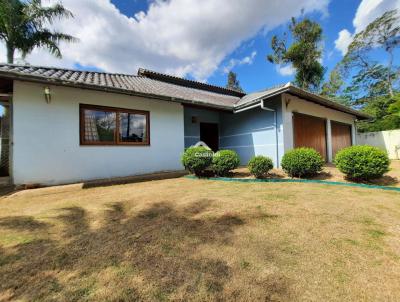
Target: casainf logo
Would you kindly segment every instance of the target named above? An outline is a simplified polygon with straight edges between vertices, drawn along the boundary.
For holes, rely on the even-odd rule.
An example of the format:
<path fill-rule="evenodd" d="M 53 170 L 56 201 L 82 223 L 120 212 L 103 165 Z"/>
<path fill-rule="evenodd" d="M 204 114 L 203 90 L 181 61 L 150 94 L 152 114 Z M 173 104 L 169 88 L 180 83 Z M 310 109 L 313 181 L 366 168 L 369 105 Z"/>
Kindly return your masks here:
<path fill-rule="evenodd" d="M 204 147 L 210 150 L 212 149 L 205 143 L 206 142 L 201 141 L 197 142 L 194 146 L 195 147 Z"/>

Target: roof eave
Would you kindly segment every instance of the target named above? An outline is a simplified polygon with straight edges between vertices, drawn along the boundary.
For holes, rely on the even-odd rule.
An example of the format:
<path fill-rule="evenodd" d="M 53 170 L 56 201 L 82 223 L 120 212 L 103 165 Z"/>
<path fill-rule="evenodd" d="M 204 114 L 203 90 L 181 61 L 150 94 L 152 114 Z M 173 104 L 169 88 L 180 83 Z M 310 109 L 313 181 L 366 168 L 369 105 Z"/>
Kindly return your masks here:
<path fill-rule="evenodd" d="M 325 98 L 298 88 L 291 85 L 287 85 L 277 90 L 272 93 L 267 93 L 259 97 L 244 104 L 239 105 L 235 106 L 235 110 L 243 109 L 247 107 L 251 106 L 259 102 L 264 99 L 268 99 L 280 94 L 285 93 L 289 93 L 298 96 L 306 98 L 308 100 L 313 101 L 320 105 L 336 110 L 355 116 L 359 119 L 368 120 L 372 119 L 372 117 L 366 114 L 334 102 Z"/>
<path fill-rule="evenodd" d="M 302 97 L 306 97 L 306 98 L 319 104 L 326 107 L 346 113 L 355 116 L 359 119 L 364 120 L 369 120 L 373 118 L 369 115 L 361 112 L 340 104 L 333 101 L 317 95 L 298 88 L 294 86 L 290 86 L 287 88 L 287 92 L 294 95 Z"/>
<path fill-rule="evenodd" d="M 287 87 L 283 87 L 278 90 L 277 90 L 272 93 L 267 93 L 255 99 L 250 101 L 243 104 L 238 105 L 234 107 L 236 111 L 237 110 L 242 109 L 253 105 L 259 102 L 264 99 L 273 97 L 277 95 L 281 94 L 289 90 L 288 89 Z"/>

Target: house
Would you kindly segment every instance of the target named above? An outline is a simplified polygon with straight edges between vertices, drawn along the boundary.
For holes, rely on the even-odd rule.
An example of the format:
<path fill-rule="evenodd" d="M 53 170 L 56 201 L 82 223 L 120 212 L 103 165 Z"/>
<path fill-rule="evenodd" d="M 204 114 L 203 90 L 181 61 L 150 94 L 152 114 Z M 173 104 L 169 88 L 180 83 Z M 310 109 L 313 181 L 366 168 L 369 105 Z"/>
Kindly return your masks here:
<path fill-rule="evenodd" d="M 244 165 L 254 155 L 265 155 L 273 158 L 275 166 L 279 166 L 282 155 L 288 150 L 300 146 L 314 147 L 329 163 L 338 150 L 355 142 L 355 120 L 369 118 L 364 114 L 288 84 L 258 92 L 246 94 L 240 92 L 142 69 L 135 75 L 116 74 L 45 67 L 0 64 L 1 132 L 1 174 L 9 177 L 13 184 L 37 183 L 44 184 L 54 184 L 142 174 L 163 171 L 181 170 L 180 157 L 185 148 L 202 140 L 213 149 L 231 149 L 237 151 Z"/>

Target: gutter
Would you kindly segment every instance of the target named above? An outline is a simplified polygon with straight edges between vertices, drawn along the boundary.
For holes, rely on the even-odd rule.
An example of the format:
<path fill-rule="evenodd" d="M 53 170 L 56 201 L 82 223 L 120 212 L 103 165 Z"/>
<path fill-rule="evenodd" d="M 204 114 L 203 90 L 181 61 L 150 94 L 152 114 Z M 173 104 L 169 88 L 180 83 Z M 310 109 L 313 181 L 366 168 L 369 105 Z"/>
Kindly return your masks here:
<path fill-rule="evenodd" d="M 253 104 L 257 103 L 261 101 L 267 97 L 268 98 L 273 97 L 277 95 L 281 94 L 288 91 L 288 88 L 286 87 L 282 87 L 282 88 L 278 90 L 273 93 L 266 96 L 262 96 L 251 101 L 247 103 L 239 105 L 240 106 L 235 106 L 234 112 L 237 113 L 235 112 L 245 111 L 247 107 L 251 106 Z"/>
<path fill-rule="evenodd" d="M 244 104 L 239 105 L 234 107 L 234 112 L 239 112 L 244 111 L 248 108 L 254 108 L 252 104 L 256 104 L 262 100 L 265 99 L 274 97 L 283 93 L 287 93 L 307 99 L 307 101 L 313 102 L 319 105 L 355 116 L 359 118 L 370 120 L 372 117 L 368 115 L 363 113 L 334 102 L 335 101 L 328 100 L 315 94 L 308 92 L 291 85 L 289 83 L 272 93 L 264 95 L 255 99 Z"/>

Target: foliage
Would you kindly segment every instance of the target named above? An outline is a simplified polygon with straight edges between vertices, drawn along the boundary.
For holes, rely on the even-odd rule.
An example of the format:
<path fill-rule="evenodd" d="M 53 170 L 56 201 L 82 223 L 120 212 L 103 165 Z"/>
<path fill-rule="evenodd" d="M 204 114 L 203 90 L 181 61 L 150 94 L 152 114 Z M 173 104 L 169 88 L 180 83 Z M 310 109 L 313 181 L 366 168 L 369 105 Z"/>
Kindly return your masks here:
<path fill-rule="evenodd" d="M 191 147 L 186 149 L 181 158 L 181 162 L 186 169 L 198 176 L 203 175 L 204 171 L 211 165 L 213 158 L 213 152 L 209 149 L 201 146 L 199 147 Z"/>
<path fill-rule="evenodd" d="M 336 67 L 330 74 L 330 76 L 329 81 L 323 84 L 322 87 L 321 91 L 321 95 L 329 98 L 341 104 L 347 106 L 351 106 L 350 102 L 349 97 L 341 93 L 341 89 L 344 84 L 344 82 L 340 72 Z"/>
<path fill-rule="evenodd" d="M 400 117 L 400 93 L 398 93 L 392 100 L 393 102 L 389 105 L 388 110 L 389 113 L 395 116 Z"/>
<path fill-rule="evenodd" d="M 286 32 L 283 39 L 279 39 L 277 36 L 273 36 L 271 42 L 273 53 L 267 56 L 267 58 L 271 63 L 280 64 L 290 64 L 296 69 L 295 82 L 301 88 L 313 91 L 318 90 L 323 79 L 325 70 L 320 61 L 322 57 L 322 49 L 321 45 L 322 39 L 322 28 L 318 23 L 305 18 L 299 22 L 294 17 L 289 27 L 289 31 L 291 32 L 293 43 L 287 48 L 287 36 Z"/>
<path fill-rule="evenodd" d="M 240 162 L 240 159 L 238 155 L 235 151 L 231 150 L 220 150 L 214 154 L 212 161 L 212 168 L 215 173 L 216 174 L 220 176 L 224 176 L 228 175 L 230 171 L 235 169 L 239 166 Z"/>
<path fill-rule="evenodd" d="M 361 180 L 368 180 L 381 177 L 383 174 L 389 171 L 389 166 L 390 162 L 387 153 L 375 147 L 365 145 L 363 146 L 353 146 L 343 149 L 336 154 L 335 161 L 336 167 L 350 179 Z"/>
<path fill-rule="evenodd" d="M 311 148 L 306 148 L 302 147 L 291 150 L 284 154 L 281 164 L 283 169 L 289 176 L 294 177 L 305 177 L 312 176 L 316 174 L 321 171 L 324 164 L 324 161 L 321 155 L 315 150 Z"/>
<path fill-rule="evenodd" d="M 368 132 L 397 129 L 400 128 L 400 93 L 396 93 L 393 98 L 387 95 L 372 97 L 368 99 L 369 101 L 364 105 L 363 110 L 366 113 L 376 118 L 373 122 L 369 121 L 358 122 L 357 127 L 359 132 Z"/>
<path fill-rule="evenodd" d="M 273 162 L 271 158 L 264 156 L 259 155 L 259 156 L 252 157 L 248 163 L 248 168 L 251 174 L 252 174 L 257 178 L 264 178 L 273 167 Z"/>
<path fill-rule="evenodd" d="M 395 105 L 398 94 L 399 86 L 398 88 L 400 70 L 394 63 L 395 52 L 398 48 L 400 44 L 400 23 L 397 9 L 386 12 L 381 16 L 372 21 L 365 29 L 355 35 L 352 42 L 349 46 L 346 54 L 341 61 L 332 72 L 328 83 L 324 84 L 325 90 L 322 92 L 326 95 L 333 92 L 340 95 L 334 99 L 346 100 L 347 104 L 355 108 L 363 111 L 374 117 L 374 122 L 361 122 L 357 124 L 360 131 L 377 131 L 393 129 L 400 127 L 400 117 L 396 114 Z M 386 60 L 382 60 L 382 54 L 386 54 Z"/>
<path fill-rule="evenodd" d="M 239 82 L 237 78 L 237 74 L 235 72 L 231 71 L 229 71 L 228 76 L 226 88 L 234 90 L 241 92 L 243 92 L 243 90 L 241 87 Z"/>
<path fill-rule="evenodd" d="M 352 80 L 357 84 L 365 82 L 370 86 L 376 87 L 377 85 L 392 97 L 394 96 L 393 87 L 393 83 L 396 72 L 393 67 L 393 61 L 394 51 L 400 44 L 400 26 L 397 9 L 386 12 L 372 22 L 362 31 L 356 34 L 351 44 L 349 45 L 348 50 L 342 61 L 344 72 L 351 70 L 356 73 Z M 386 66 L 379 64 L 370 58 L 370 54 L 378 47 L 386 52 L 388 60 Z"/>
<path fill-rule="evenodd" d="M 0 40 L 5 41 L 7 52 L 7 59 L 8 63 L 13 63 L 15 51 L 19 50 L 22 54 L 23 59 L 28 54 L 36 47 L 44 47 L 48 49 L 50 53 L 59 58 L 62 56 L 59 47 L 60 41 L 72 42 L 77 40 L 72 36 L 48 29 L 46 26 L 51 25 L 56 19 L 73 17 L 72 13 L 59 4 L 43 7 L 40 0 L 31 0 L 27 1 L 17 0 L 0 0 Z"/>

